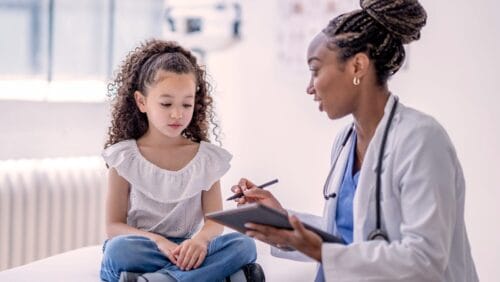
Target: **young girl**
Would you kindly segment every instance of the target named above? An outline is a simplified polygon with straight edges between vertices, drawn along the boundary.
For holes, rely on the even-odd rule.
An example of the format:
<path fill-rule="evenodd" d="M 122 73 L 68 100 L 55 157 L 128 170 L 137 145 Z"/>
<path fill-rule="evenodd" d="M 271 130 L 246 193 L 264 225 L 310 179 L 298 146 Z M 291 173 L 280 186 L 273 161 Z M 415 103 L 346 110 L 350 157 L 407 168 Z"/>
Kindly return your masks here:
<path fill-rule="evenodd" d="M 110 94 L 114 95 L 111 125 L 103 156 L 109 168 L 109 184 L 106 203 L 106 231 L 109 238 L 105 243 L 100 278 L 106 281 L 219 281 L 236 272 L 247 277 L 261 268 L 255 264 L 256 252 L 254 241 L 246 236 L 235 233 L 220 236 L 224 227 L 208 220 L 200 227 L 206 213 L 221 210 L 222 204 L 219 179 L 228 171 L 231 156 L 227 151 L 209 143 L 208 135 L 209 121 L 213 123 L 212 100 L 205 77 L 205 73 L 191 53 L 173 42 L 152 40 L 144 43 L 129 54 L 110 88 Z"/>

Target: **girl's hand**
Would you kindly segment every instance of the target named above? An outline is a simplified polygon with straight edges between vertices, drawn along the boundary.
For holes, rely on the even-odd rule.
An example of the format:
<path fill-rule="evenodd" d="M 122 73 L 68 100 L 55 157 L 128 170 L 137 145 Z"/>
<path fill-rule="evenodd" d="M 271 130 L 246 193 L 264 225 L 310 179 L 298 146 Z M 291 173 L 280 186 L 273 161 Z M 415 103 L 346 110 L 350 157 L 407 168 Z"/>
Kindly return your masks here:
<path fill-rule="evenodd" d="M 321 249 L 323 241 L 320 236 L 313 232 L 306 229 L 296 216 L 289 216 L 289 221 L 293 228 L 293 230 L 280 229 L 269 226 L 250 223 L 246 223 L 245 227 L 249 229 L 246 233 L 246 235 L 280 248 L 292 248 L 299 251 L 316 260 L 321 263 Z"/>
<path fill-rule="evenodd" d="M 178 256 L 174 255 L 174 250 L 179 247 L 178 246 L 178 245 L 171 241 L 165 238 L 160 236 L 155 241 L 157 245 L 157 246 L 160 250 L 172 263 L 177 264 L 177 257 Z"/>
<path fill-rule="evenodd" d="M 239 181 L 238 185 L 234 185 L 231 189 L 233 193 L 238 193 L 243 192 L 244 196 L 234 200 L 238 203 L 238 206 L 248 203 L 258 202 L 265 205 L 282 211 L 286 213 L 286 211 L 277 200 L 272 193 L 267 190 L 262 189 L 257 187 L 254 183 L 244 178 Z"/>
<path fill-rule="evenodd" d="M 187 271 L 198 268 L 203 262 L 207 254 L 207 250 L 209 242 L 200 238 L 194 237 L 192 239 L 188 239 L 183 242 L 173 251 L 173 256 L 177 257 L 177 261 L 176 265 L 182 270 Z"/>

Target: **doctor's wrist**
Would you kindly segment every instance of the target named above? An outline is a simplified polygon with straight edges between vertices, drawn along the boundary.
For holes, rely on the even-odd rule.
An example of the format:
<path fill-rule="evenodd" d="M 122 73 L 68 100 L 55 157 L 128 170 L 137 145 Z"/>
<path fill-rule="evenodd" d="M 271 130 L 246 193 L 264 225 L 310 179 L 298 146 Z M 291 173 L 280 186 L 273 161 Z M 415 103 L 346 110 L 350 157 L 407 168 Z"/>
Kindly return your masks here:
<path fill-rule="evenodd" d="M 317 242 L 315 242 L 307 245 L 302 252 L 318 262 L 320 262 L 321 264 L 322 258 L 322 248 L 323 242 L 321 241 Z"/>
<path fill-rule="evenodd" d="M 314 253 L 314 257 L 312 257 L 320 263 L 322 262 L 322 244 L 321 244 Z"/>

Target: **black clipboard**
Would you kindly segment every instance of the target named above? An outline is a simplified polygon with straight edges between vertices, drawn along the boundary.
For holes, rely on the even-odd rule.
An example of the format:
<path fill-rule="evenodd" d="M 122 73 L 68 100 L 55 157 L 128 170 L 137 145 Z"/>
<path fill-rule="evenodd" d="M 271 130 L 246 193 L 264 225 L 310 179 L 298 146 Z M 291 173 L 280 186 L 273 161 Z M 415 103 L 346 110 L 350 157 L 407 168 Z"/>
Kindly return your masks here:
<path fill-rule="evenodd" d="M 237 208 L 214 212 L 206 214 L 207 218 L 221 224 L 229 227 L 243 233 L 248 229 L 244 227 L 244 224 L 250 222 L 260 224 L 273 226 L 279 228 L 291 230 L 293 229 L 289 222 L 287 214 L 277 210 L 258 203 L 252 203 Z M 335 243 L 340 243 L 344 244 L 344 241 L 340 238 L 308 224 L 302 222 L 305 228 L 314 232 L 320 236 L 324 242 Z"/>

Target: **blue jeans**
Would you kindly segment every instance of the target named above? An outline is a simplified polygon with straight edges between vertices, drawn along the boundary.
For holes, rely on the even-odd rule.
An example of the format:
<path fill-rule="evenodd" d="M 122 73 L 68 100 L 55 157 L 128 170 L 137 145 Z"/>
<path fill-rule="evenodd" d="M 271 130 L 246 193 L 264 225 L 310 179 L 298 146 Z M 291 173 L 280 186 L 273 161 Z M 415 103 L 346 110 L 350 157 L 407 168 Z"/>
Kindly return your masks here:
<path fill-rule="evenodd" d="M 202 264 L 199 268 L 186 271 L 181 270 L 166 257 L 157 247 L 155 242 L 145 237 L 136 235 L 125 235 L 117 236 L 105 242 L 103 248 L 103 258 L 101 267 L 100 278 L 104 281 L 114 282 L 119 280 L 120 273 L 124 271 L 139 273 L 147 273 L 156 272 L 165 273 L 173 277 L 178 281 L 221 281 L 226 277 L 236 272 L 243 266 L 256 260 L 256 251 L 255 242 L 250 238 L 239 233 L 230 233 L 215 238 L 209 243 L 207 256 Z M 178 244 L 188 238 L 167 238 Z"/>

